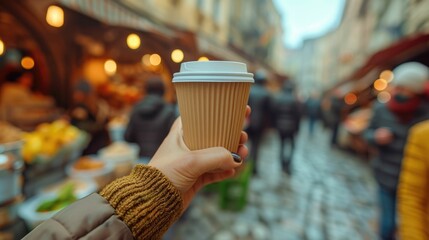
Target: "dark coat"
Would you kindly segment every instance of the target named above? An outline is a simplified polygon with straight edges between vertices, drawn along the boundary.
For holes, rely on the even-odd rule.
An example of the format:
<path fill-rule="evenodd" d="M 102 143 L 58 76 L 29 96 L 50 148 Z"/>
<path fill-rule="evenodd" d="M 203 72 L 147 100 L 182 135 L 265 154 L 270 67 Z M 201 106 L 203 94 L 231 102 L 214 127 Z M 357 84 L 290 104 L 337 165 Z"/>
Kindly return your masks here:
<path fill-rule="evenodd" d="M 253 85 L 250 91 L 249 100 L 249 105 L 252 111 L 250 118 L 248 129 L 253 132 L 254 131 L 260 132 L 264 129 L 269 113 L 270 96 L 267 90 L 261 85 Z"/>
<path fill-rule="evenodd" d="M 305 103 L 305 113 L 307 116 L 308 117 L 312 119 L 316 119 L 320 118 L 321 112 L 321 107 L 320 100 L 312 98 L 309 98 Z"/>
<path fill-rule="evenodd" d="M 274 126 L 279 132 L 281 136 L 289 135 L 293 135 L 297 133 L 299 129 L 300 118 L 301 118 L 300 104 L 292 92 L 281 92 L 281 93 L 273 97 L 270 108 Z"/>
<path fill-rule="evenodd" d="M 373 108 L 373 116 L 367 129 L 364 133 L 364 137 L 370 145 L 375 146 L 378 151 L 378 155 L 374 160 L 373 165 L 375 173 L 375 177 L 380 186 L 387 190 L 394 192 L 397 188 L 400 173 L 402 165 L 402 161 L 404 154 L 404 149 L 407 139 L 409 130 L 414 124 L 427 119 L 427 109 L 419 109 L 412 120 L 407 123 L 402 123 L 393 112 L 391 112 L 385 104 L 376 104 Z M 375 141 L 374 134 L 375 130 L 382 127 L 390 129 L 395 137 L 392 142 L 386 145 L 377 145 Z"/>
<path fill-rule="evenodd" d="M 149 157 L 153 156 L 165 137 L 166 137 L 176 117 L 174 107 L 165 102 L 161 96 L 155 95 L 148 95 L 141 101 L 134 106 L 125 134 L 125 141 L 136 143 L 140 146 L 140 156 Z"/>
<path fill-rule="evenodd" d="M 40 225 L 25 237 L 24 240 L 49 239 L 55 240 L 56 239 L 119 239 L 124 240 L 129 239 L 133 239 L 132 233 L 128 227 L 119 216 L 115 214 L 115 210 L 104 198 L 97 194 L 92 194 L 87 197 L 74 203 Z"/>

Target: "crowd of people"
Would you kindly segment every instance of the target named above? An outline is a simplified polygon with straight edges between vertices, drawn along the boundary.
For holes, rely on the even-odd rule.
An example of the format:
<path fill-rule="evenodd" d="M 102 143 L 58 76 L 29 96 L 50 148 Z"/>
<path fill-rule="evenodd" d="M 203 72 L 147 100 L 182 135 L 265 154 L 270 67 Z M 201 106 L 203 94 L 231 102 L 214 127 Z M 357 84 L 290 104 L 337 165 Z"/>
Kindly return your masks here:
<path fill-rule="evenodd" d="M 376 153 L 372 156 L 371 163 L 373 167 L 375 180 L 378 184 L 379 214 L 379 233 L 381 239 L 395 239 L 398 234 L 404 239 L 429 239 L 429 233 L 426 229 L 429 224 L 429 204 L 427 193 L 429 186 L 427 179 L 429 169 L 427 165 L 429 147 L 426 139 L 429 135 L 429 70 L 427 66 L 417 62 L 406 62 L 394 68 L 394 79 L 391 85 L 390 93 L 392 97 L 387 103 L 374 102 L 372 109 L 372 116 L 366 129 L 361 136 Z M 251 92 L 249 102 L 255 116 L 251 117 L 248 129 L 251 144 L 250 159 L 257 163 L 258 155 L 258 149 L 263 133 L 268 126 L 273 127 L 278 133 L 281 144 L 280 160 L 285 173 L 292 174 L 291 167 L 294 145 L 294 137 L 299 130 L 301 116 L 306 115 L 309 126 L 309 135 L 313 134 L 315 122 L 322 117 L 331 130 L 331 146 L 338 146 L 339 129 L 345 114 L 345 102 L 339 93 L 332 94 L 328 111 L 323 113 L 320 100 L 315 93 L 310 96 L 306 102 L 302 103 L 295 96 L 293 86 L 290 82 L 284 85 L 282 91 L 276 94 L 270 94 L 263 86 L 263 82 L 267 80 L 262 73 L 255 73 L 255 79 L 256 83 Z M 286 145 L 289 141 L 291 151 L 285 154 Z"/>

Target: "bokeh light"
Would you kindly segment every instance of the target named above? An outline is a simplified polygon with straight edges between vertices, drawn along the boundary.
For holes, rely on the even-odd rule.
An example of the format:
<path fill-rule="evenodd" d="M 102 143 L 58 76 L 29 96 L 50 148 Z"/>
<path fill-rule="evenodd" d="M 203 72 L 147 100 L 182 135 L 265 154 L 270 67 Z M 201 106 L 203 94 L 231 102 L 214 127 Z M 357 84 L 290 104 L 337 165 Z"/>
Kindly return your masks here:
<path fill-rule="evenodd" d="M 156 54 L 151 54 L 149 60 L 151 65 L 156 66 L 157 66 L 161 63 L 161 59 L 160 55 Z"/>
<path fill-rule="evenodd" d="M 127 46 L 131 49 L 138 49 L 140 46 L 141 42 L 140 37 L 136 34 L 132 33 L 134 34 L 129 34 L 127 37 L 126 43 L 127 41 Z"/>
<path fill-rule="evenodd" d="M 5 47 L 4 43 L 0 38 L 0 56 L 3 55 L 4 51 L 5 51 Z"/>
<path fill-rule="evenodd" d="M 378 93 L 377 98 L 377 100 L 381 103 L 387 103 L 391 98 L 391 97 L 390 93 L 389 93 L 385 91 Z"/>
<path fill-rule="evenodd" d="M 150 66 L 151 64 L 150 59 L 151 55 L 149 54 L 145 54 L 142 58 L 141 60 L 144 65 L 146 66 Z"/>
<path fill-rule="evenodd" d="M 117 65 L 115 61 L 111 59 L 108 59 L 104 64 L 104 69 L 107 75 L 110 76 L 114 75 L 115 74 L 117 69 Z"/>
<path fill-rule="evenodd" d="M 32 60 L 34 59 L 28 56 L 21 58 L 21 66 L 25 69 L 29 70 L 33 68 L 35 64 L 34 60 Z"/>
<path fill-rule="evenodd" d="M 59 27 L 63 26 L 64 22 L 64 13 L 63 9 L 57 6 L 52 5 L 48 7 L 46 15 L 46 20 L 49 25 L 55 27 Z"/>
<path fill-rule="evenodd" d="M 171 54 L 171 58 L 175 63 L 179 63 L 183 61 L 184 57 L 184 55 L 183 51 L 179 49 L 174 49 L 176 50 L 173 50 Z"/>
<path fill-rule="evenodd" d="M 349 105 L 352 105 L 356 103 L 357 102 L 357 98 L 356 94 L 352 93 L 347 93 L 349 94 L 345 95 L 344 100 L 345 103 Z"/>
<path fill-rule="evenodd" d="M 374 89 L 376 89 L 378 91 L 382 91 L 386 89 L 388 85 L 388 82 L 384 79 L 380 78 L 375 81 L 373 85 L 374 85 Z"/>
<path fill-rule="evenodd" d="M 389 70 L 385 70 L 381 72 L 380 77 L 382 79 L 386 80 L 387 82 L 391 82 L 393 80 L 394 76 L 393 72 Z"/>
<path fill-rule="evenodd" d="M 202 56 L 197 60 L 200 61 L 209 61 L 209 59 L 207 57 L 203 56 Z"/>

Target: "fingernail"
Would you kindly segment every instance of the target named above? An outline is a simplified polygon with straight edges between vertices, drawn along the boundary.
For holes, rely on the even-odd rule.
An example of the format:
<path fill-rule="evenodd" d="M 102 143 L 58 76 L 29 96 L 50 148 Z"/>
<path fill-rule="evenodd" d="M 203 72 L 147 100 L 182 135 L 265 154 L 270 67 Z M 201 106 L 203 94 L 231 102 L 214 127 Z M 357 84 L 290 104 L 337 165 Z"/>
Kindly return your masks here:
<path fill-rule="evenodd" d="M 237 163 L 241 163 L 242 161 L 241 157 L 239 157 L 241 156 L 235 153 L 231 153 L 232 156 L 234 161 Z"/>

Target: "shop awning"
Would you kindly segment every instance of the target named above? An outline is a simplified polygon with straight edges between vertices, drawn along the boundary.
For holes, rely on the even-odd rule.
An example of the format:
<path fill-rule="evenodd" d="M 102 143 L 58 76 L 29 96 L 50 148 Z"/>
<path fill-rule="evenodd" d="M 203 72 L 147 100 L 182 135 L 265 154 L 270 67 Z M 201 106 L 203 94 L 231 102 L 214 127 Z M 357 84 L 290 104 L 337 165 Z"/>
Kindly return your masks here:
<path fill-rule="evenodd" d="M 364 76 L 375 67 L 392 67 L 399 64 L 404 61 L 411 58 L 429 47 L 429 34 L 419 34 L 406 38 L 402 39 L 394 43 L 388 47 L 379 51 L 371 56 L 366 63 L 349 77 L 350 80 L 356 80 Z"/>
<path fill-rule="evenodd" d="M 375 79 L 371 79 L 367 76 L 373 76 L 375 71 L 381 71 L 385 69 L 390 69 L 401 63 L 411 59 L 417 55 L 425 51 L 429 50 L 429 34 L 419 34 L 404 38 L 381 50 L 375 53 L 369 57 L 365 64 L 360 67 L 349 76 L 342 80 L 330 89 L 332 90 L 342 88 L 343 85 L 349 85 L 351 81 L 356 81 L 363 82 L 359 85 L 362 90 L 362 84 L 367 86 L 371 84 Z"/>
<path fill-rule="evenodd" d="M 170 37 L 174 37 L 175 33 L 166 27 L 158 24 L 156 24 L 134 12 L 130 10 L 118 3 L 114 1 L 102 0 L 59 0 L 60 4 L 72 9 L 78 11 L 95 18 L 107 24 L 117 26 L 121 26 L 138 29 L 138 30 L 159 33 Z"/>

